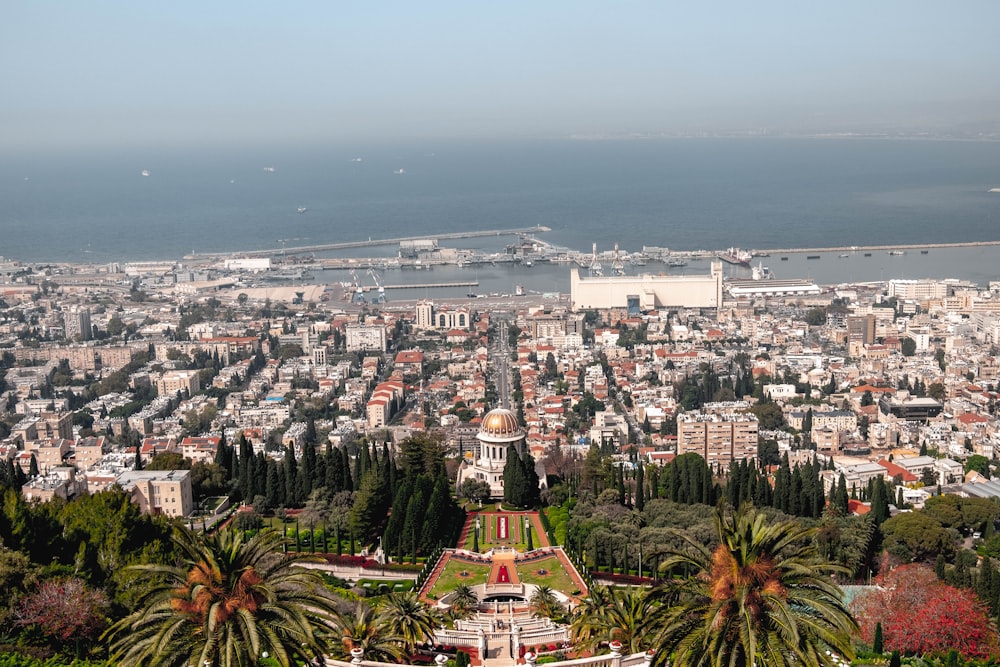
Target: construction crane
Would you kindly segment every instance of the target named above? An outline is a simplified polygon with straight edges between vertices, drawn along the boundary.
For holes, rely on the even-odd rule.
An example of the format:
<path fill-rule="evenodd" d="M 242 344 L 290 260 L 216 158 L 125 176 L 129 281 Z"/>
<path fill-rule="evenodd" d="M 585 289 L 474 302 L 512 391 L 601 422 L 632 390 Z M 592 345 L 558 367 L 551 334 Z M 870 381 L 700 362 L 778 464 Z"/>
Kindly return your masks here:
<path fill-rule="evenodd" d="M 382 304 L 386 302 L 385 289 L 378 272 L 373 267 L 369 267 L 367 272 L 374 282 L 377 289 L 377 296 L 373 301 L 373 303 Z"/>
<path fill-rule="evenodd" d="M 593 246 L 591 262 L 589 268 L 590 275 L 596 277 L 603 276 L 603 268 L 598 257 L 597 248 L 597 244 L 593 242 Z"/>
<path fill-rule="evenodd" d="M 625 274 L 624 265 L 623 260 L 622 262 L 618 241 L 614 245 L 612 265 L 612 271 L 614 276 L 621 276 Z"/>
<path fill-rule="evenodd" d="M 352 303 L 361 304 L 365 304 L 365 299 L 363 287 L 361 285 L 358 277 L 356 271 L 352 269 L 351 274 L 353 285 L 353 290 Z"/>

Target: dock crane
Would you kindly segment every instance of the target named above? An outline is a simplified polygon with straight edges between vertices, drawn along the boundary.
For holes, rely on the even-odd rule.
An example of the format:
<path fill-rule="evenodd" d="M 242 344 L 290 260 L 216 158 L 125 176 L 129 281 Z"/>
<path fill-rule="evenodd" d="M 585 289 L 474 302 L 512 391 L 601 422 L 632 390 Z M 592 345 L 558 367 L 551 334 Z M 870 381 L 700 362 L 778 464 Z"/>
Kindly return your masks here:
<path fill-rule="evenodd" d="M 622 260 L 618 242 L 615 241 L 612 264 L 612 273 L 616 276 L 621 276 L 625 274 L 624 265 Z"/>
<path fill-rule="evenodd" d="M 386 302 L 385 288 L 378 273 L 373 267 L 369 267 L 367 272 L 374 282 L 377 289 L 377 296 L 372 303 L 381 304 Z"/>
<path fill-rule="evenodd" d="M 593 246 L 591 262 L 589 268 L 590 275 L 596 277 L 603 276 L 603 268 L 600 262 L 597 251 L 597 244 L 593 242 Z"/>
<path fill-rule="evenodd" d="M 364 304 L 366 300 L 365 299 L 363 287 L 361 285 L 358 277 L 356 271 L 352 269 L 351 274 L 353 284 L 352 288 L 353 290 L 352 303 L 360 304 Z"/>

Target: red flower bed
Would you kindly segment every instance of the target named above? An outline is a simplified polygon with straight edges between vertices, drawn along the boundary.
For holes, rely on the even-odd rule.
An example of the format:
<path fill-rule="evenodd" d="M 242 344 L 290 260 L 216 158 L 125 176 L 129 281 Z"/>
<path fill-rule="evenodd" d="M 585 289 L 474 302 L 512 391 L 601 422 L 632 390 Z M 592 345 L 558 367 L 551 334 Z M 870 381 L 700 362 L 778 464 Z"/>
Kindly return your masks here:
<path fill-rule="evenodd" d="M 324 556 L 328 563 L 335 565 L 354 567 L 363 567 L 367 559 L 361 556 L 326 554 Z"/>

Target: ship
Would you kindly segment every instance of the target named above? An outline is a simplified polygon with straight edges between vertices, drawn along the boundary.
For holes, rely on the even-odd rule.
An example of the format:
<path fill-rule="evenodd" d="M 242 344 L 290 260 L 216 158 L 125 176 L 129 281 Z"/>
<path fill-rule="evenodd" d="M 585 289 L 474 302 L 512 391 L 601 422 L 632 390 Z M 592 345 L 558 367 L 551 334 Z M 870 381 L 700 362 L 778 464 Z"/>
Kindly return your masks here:
<path fill-rule="evenodd" d="M 308 211 L 308 208 L 306 207 L 301 207 L 301 206 L 297 208 L 297 213 L 302 214 Z"/>
<path fill-rule="evenodd" d="M 905 251 L 901 250 L 890 250 L 886 253 L 891 256 L 900 256 L 905 255 Z"/>
<path fill-rule="evenodd" d="M 263 170 L 266 173 L 274 173 L 275 171 L 275 167 L 271 166 L 269 167 L 264 167 Z"/>
<path fill-rule="evenodd" d="M 394 176 L 395 175 L 405 175 L 406 173 L 405 169 L 401 168 L 393 171 Z"/>
<path fill-rule="evenodd" d="M 718 258 L 730 264 L 749 267 L 753 256 L 751 252 L 732 247 L 724 253 L 717 254 Z"/>
<path fill-rule="evenodd" d="M 146 169 L 141 170 L 141 174 L 143 177 L 147 177 L 150 176 L 150 171 Z"/>

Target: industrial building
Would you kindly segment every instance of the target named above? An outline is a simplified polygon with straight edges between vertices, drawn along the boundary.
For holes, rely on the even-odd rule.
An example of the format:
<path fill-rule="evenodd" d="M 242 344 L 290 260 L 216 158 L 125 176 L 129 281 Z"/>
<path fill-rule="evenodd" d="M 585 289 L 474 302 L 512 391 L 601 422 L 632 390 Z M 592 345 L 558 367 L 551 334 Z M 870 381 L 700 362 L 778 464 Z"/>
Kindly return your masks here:
<path fill-rule="evenodd" d="M 636 276 L 617 275 L 613 276 L 592 276 L 582 277 L 578 269 L 574 269 L 571 274 L 571 297 L 573 310 L 622 308 L 633 314 L 664 308 L 720 308 L 723 298 L 723 271 L 721 262 L 712 261 L 709 275 L 655 275 L 647 274 Z"/>

